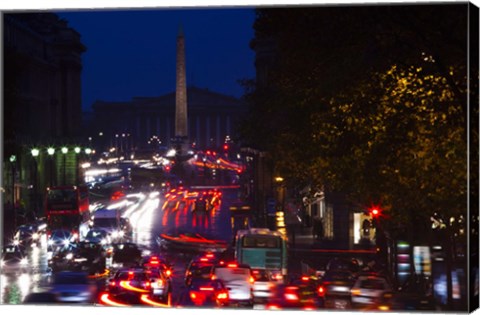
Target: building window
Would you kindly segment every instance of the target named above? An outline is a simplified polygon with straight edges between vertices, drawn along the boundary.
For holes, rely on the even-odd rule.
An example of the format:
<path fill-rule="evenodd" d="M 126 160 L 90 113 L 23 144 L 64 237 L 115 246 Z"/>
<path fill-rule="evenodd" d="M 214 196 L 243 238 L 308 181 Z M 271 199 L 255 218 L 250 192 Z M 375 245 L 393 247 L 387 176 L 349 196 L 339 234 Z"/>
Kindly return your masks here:
<path fill-rule="evenodd" d="M 330 239 L 330 240 L 334 238 L 334 231 L 333 226 L 334 224 L 333 207 L 332 205 L 328 205 L 326 208 L 325 217 L 323 221 L 324 223 L 324 235 L 325 239 Z"/>

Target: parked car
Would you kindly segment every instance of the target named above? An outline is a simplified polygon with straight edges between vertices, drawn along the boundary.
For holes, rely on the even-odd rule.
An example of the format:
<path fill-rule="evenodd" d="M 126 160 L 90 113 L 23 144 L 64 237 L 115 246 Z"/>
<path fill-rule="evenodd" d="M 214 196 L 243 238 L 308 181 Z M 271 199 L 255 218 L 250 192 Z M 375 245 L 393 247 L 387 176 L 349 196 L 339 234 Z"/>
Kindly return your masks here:
<path fill-rule="evenodd" d="M 355 307 L 369 306 L 370 305 L 379 304 L 383 298 L 385 293 L 392 293 L 392 287 L 389 283 L 386 278 L 380 276 L 372 275 L 370 276 L 359 276 L 355 283 L 351 289 L 351 297 L 352 305 Z"/>
<path fill-rule="evenodd" d="M 85 304 L 94 303 L 96 299 L 97 287 L 88 277 L 88 273 L 82 272 L 63 271 L 55 274 L 52 283 L 50 292 L 56 294 L 59 303 L 78 303 Z"/>

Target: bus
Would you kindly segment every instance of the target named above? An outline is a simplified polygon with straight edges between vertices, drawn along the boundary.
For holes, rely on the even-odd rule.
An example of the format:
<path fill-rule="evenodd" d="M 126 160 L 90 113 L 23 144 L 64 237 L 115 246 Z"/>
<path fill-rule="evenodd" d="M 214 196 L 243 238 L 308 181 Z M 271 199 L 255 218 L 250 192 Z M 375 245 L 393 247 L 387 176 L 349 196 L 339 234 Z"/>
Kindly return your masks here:
<path fill-rule="evenodd" d="M 47 234 L 52 231 L 61 229 L 68 230 L 81 239 L 85 237 L 88 231 L 88 227 L 90 219 L 89 202 L 88 188 L 85 186 L 59 186 L 55 187 L 48 187 L 47 189 L 45 201 L 45 215 L 47 219 Z"/>
<path fill-rule="evenodd" d="M 288 250 L 287 246 L 288 242 L 285 236 L 281 233 L 277 231 L 272 231 L 266 228 L 251 228 L 244 230 L 239 230 L 236 235 L 235 240 L 235 259 L 240 263 L 250 265 L 254 273 L 257 271 L 267 272 L 270 276 L 271 280 L 280 282 L 286 279 L 287 274 Z"/>

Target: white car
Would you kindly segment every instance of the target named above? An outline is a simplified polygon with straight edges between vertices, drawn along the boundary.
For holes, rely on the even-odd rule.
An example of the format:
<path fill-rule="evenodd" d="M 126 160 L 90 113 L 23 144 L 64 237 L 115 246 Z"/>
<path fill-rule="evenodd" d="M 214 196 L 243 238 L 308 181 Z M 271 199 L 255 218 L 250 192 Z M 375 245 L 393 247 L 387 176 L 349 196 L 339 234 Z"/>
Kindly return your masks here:
<path fill-rule="evenodd" d="M 230 305 L 239 304 L 245 305 L 249 307 L 253 307 L 254 300 L 253 291 L 254 278 L 251 271 L 250 266 L 243 264 L 230 263 L 223 265 L 216 265 L 213 270 L 212 280 L 218 279 L 222 281 L 228 290 Z"/>
<path fill-rule="evenodd" d="M 50 292 L 55 294 L 59 303 L 78 303 L 83 304 L 94 303 L 96 298 L 97 288 L 95 284 L 89 279 L 87 273 L 83 272 L 78 272 L 64 271 L 55 274 L 51 287 Z"/>
<path fill-rule="evenodd" d="M 267 301 L 273 297 L 277 289 L 277 285 L 279 284 L 279 281 L 273 279 L 273 275 L 270 271 L 262 269 L 253 269 L 252 274 L 254 279 L 253 288 L 253 293 L 255 301 Z"/>
<path fill-rule="evenodd" d="M 393 290 L 386 278 L 380 276 L 374 275 L 369 275 L 367 276 L 359 276 L 354 285 L 351 289 L 351 299 L 353 306 L 365 306 L 374 304 L 379 302 L 379 301 L 384 294 Z"/>

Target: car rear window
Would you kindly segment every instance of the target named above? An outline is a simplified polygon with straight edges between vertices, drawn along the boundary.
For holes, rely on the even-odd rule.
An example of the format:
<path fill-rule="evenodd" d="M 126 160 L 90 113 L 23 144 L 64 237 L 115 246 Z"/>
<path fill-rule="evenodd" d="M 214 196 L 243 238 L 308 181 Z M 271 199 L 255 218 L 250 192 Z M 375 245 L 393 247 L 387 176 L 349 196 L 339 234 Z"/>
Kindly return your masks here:
<path fill-rule="evenodd" d="M 240 268 L 220 267 L 215 269 L 215 274 L 218 278 L 226 281 L 237 280 L 244 280 L 248 281 L 250 276 L 250 269 L 246 268 Z"/>
<path fill-rule="evenodd" d="M 366 280 L 362 280 L 360 284 L 360 287 L 366 289 L 381 290 L 385 289 L 385 281 L 380 279 L 364 279 Z"/>

